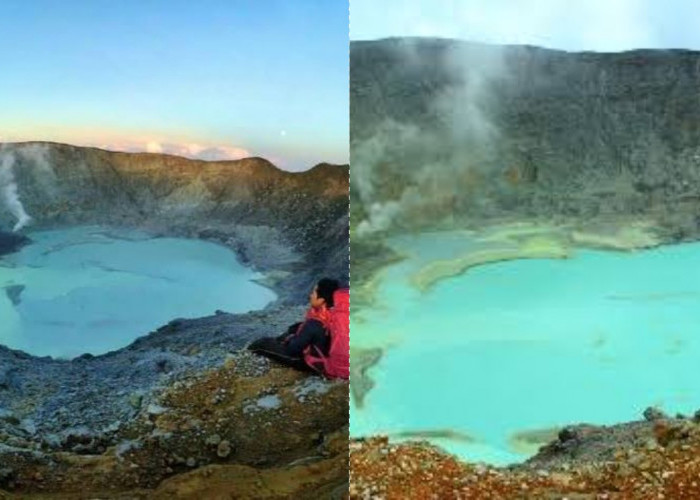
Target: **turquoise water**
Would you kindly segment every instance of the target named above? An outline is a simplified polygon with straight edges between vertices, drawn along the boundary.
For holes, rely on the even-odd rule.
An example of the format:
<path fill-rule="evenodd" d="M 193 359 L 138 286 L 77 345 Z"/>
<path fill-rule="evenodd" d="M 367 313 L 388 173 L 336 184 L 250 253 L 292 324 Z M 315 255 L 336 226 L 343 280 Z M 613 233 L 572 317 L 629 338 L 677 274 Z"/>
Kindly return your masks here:
<path fill-rule="evenodd" d="M 377 385 L 367 396 L 364 409 L 351 411 L 351 432 L 354 436 L 407 431 L 450 430 L 469 435 L 473 442 L 441 439 L 434 442 L 466 459 L 501 464 L 523 461 L 531 453 L 511 445 L 514 434 L 583 422 L 605 424 L 639 419 L 644 408 L 655 404 L 669 412 L 691 413 L 700 408 L 700 385 L 697 380 L 700 352 L 700 244 L 687 244 L 633 253 L 579 251 L 570 260 L 520 260 L 475 267 L 463 275 L 442 281 L 423 296 L 407 284 L 408 276 L 426 261 L 427 240 L 438 241 L 435 235 L 393 241 L 410 259 L 389 268 L 378 286 L 381 308 L 363 312 L 364 323 L 352 321 L 353 346 L 369 345 L 383 337 L 392 342 L 380 364 L 370 371 Z M 455 242 L 433 246 L 435 253 L 452 252 Z"/>
<path fill-rule="evenodd" d="M 123 347 L 139 337 L 176 318 L 189 318 L 212 314 L 218 309 L 230 312 L 242 312 L 262 308 L 276 297 L 273 292 L 251 281 L 257 274 L 239 263 L 231 250 L 209 242 L 172 238 L 151 238 L 143 233 L 107 230 L 96 227 L 82 227 L 65 230 L 28 233 L 34 242 L 17 253 L 0 258 L 0 344 L 34 354 L 70 358 L 84 353 L 99 354 Z"/>

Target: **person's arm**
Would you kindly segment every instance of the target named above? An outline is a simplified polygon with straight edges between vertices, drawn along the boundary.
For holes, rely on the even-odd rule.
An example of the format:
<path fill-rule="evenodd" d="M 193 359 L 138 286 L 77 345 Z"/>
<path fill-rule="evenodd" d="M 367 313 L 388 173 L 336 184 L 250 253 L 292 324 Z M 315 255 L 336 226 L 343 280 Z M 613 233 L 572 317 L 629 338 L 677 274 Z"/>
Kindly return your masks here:
<path fill-rule="evenodd" d="M 301 357 L 305 348 L 312 343 L 321 336 L 325 335 L 325 330 L 322 323 L 317 320 L 307 320 L 304 324 L 300 332 L 295 335 L 291 336 L 285 346 L 287 352 L 290 356 Z"/>

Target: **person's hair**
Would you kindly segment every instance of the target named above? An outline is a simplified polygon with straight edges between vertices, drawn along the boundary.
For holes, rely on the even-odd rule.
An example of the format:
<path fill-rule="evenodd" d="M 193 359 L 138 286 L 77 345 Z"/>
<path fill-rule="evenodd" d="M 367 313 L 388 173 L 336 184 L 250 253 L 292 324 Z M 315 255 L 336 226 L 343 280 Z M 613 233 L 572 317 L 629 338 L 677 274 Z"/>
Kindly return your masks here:
<path fill-rule="evenodd" d="M 333 297 L 334 293 L 339 287 L 339 282 L 336 280 L 328 278 L 324 278 L 319 280 L 317 284 L 317 296 L 324 299 L 326 303 L 327 307 L 333 307 Z"/>

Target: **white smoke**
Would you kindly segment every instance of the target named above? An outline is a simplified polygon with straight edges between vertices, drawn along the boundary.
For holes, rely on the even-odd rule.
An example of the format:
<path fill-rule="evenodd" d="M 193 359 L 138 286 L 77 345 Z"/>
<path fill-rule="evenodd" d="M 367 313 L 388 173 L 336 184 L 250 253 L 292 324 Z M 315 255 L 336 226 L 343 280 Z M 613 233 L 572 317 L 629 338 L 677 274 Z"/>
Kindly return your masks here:
<path fill-rule="evenodd" d="M 440 114 L 448 117 L 450 121 L 448 125 L 453 135 L 452 139 L 455 144 L 468 144 L 471 148 L 475 145 L 491 147 L 499 136 L 499 131 L 492 118 L 493 97 L 492 86 L 507 76 L 503 47 L 499 46 L 475 44 L 456 45 L 448 50 L 444 60 L 444 67 L 457 84 L 448 88 L 438 97 L 433 105 Z"/>
<path fill-rule="evenodd" d="M 360 237 L 365 237 L 377 232 L 388 230 L 391 226 L 394 219 L 401 210 L 401 206 L 399 202 L 395 201 L 390 201 L 385 203 L 376 202 L 371 205 L 367 218 L 359 223 L 357 227 L 357 235 Z"/>
<path fill-rule="evenodd" d="M 417 155 L 420 149 L 425 150 L 431 141 L 428 134 L 421 131 L 416 125 L 400 123 L 392 120 L 385 120 L 374 132 L 370 137 L 352 145 L 352 155 L 351 182 L 352 188 L 359 196 L 364 205 L 370 206 L 379 199 L 384 199 L 382 184 L 401 178 L 411 177 L 413 173 L 407 170 L 409 168 L 401 159 L 406 154 L 411 154 L 414 150 Z M 386 178 L 379 178 L 382 173 Z"/>
<path fill-rule="evenodd" d="M 15 232 L 19 231 L 31 221 L 31 217 L 28 215 L 23 206 L 20 199 L 13 169 L 15 162 L 15 156 L 13 152 L 3 152 L 0 162 L 0 198 L 5 206 L 17 220 L 13 230 Z"/>
<path fill-rule="evenodd" d="M 479 44 L 455 44 L 440 55 L 440 66 L 449 84 L 433 95 L 424 116 L 437 117 L 439 124 L 427 127 L 417 122 L 399 122 L 390 118 L 374 128 L 372 135 L 352 144 L 352 185 L 365 210 L 365 218 L 357 224 L 357 236 L 362 237 L 427 221 L 435 217 L 446 221 L 453 220 L 455 208 L 465 204 L 476 178 L 493 175 L 494 157 L 501 135 L 494 116 L 496 105 L 493 87 L 508 78 L 503 48 Z M 434 71 L 433 63 L 419 45 L 431 41 L 407 40 L 395 48 L 403 66 L 409 68 L 408 74 L 421 76 L 422 71 Z"/>

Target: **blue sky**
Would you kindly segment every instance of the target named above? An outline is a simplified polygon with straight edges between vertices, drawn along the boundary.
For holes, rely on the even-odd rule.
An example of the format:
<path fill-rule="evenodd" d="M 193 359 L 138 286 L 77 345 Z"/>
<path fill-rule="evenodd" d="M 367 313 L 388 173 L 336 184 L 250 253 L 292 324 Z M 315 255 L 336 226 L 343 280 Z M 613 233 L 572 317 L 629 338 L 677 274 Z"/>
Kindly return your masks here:
<path fill-rule="evenodd" d="M 348 3 L 342 0 L 196 0 L 87 0 L 81 1 L 3 0 L 0 25 L 0 140 L 51 140 L 129 150 L 162 151 L 209 159 L 253 155 L 263 156 L 290 170 L 306 169 L 321 161 L 344 163 L 348 161 Z"/>
<path fill-rule="evenodd" d="M 372 0 L 352 0 L 350 35 L 353 40 L 377 39 L 392 36 L 432 36 L 458 38 L 493 43 L 529 44 L 572 51 L 590 50 L 601 51 L 619 51 L 637 48 L 681 48 L 700 49 L 700 2 L 688 0 L 584 0 L 572 1 L 550 0 L 384 0 L 380 3 Z"/>

